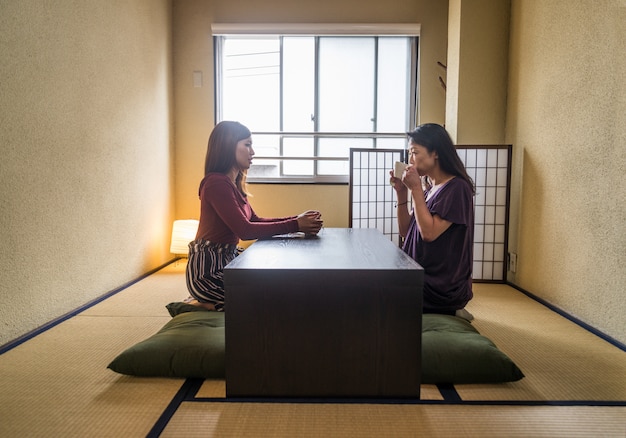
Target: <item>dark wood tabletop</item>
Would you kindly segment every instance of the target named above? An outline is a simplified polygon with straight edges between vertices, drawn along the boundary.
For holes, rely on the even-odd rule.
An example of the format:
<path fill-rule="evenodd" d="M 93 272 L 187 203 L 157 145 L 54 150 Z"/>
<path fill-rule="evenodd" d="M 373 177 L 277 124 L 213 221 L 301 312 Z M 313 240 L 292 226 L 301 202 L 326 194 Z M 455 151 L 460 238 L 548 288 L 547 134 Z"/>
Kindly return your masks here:
<path fill-rule="evenodd" d="M 279 236 L 257 241 L 228 265 L 227 269 L 305 269 L 309 270 L 322 269 L 380 270 L 389 269 L 397 270 L 412 269 L 420 269 L 419 265 L 410 257 L 396 247 L 392 242 L 376 229 L 325 228 L 316 236 L 305 236 L 300 233 Z"/>

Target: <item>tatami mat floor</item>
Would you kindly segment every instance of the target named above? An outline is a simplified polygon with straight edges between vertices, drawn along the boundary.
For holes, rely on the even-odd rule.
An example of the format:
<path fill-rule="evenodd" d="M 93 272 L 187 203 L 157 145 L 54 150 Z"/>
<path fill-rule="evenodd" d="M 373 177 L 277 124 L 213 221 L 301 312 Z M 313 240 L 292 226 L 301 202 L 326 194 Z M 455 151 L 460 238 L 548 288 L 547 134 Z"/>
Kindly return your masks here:
<path fill-rule="evenodd" d="M 140 437 L 150 435 L 168 437 L 327 437 L 444 437 L 457 436 L 480 437 L 626 437 L 626 353 L 506 285 L 475 284 L 476 297 L 468 308 L 476 317 L 473 325 L 511 357 L 527 376 L 519 382 L 497 385 L 455 385 L 461 403 L 446 404 L 435 386 L 423 385 L 421 402 L 417 404 L 361 403 L 245 403 L 226 400 L 224 381 L 205 381 L 191 398 L 174 403 L 185 383 L 184 379 L 139 378 L 119 375 L 106 368 L 107 364 L 124 349 L 152 335 L 170 319 L 164 305 L 187 297 L 183 273 L 185 265 L 183 261 L 171 265 L 0 355 L 0 437 Z"/>

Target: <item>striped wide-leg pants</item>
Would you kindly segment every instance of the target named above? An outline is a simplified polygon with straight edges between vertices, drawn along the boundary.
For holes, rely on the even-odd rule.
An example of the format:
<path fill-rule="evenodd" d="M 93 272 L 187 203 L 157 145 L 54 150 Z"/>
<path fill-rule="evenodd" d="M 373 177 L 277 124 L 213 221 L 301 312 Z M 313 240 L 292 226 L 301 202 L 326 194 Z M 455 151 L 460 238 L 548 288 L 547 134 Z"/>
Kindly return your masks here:
<path fill-rule="evenodd" d="M 186 282 L 190 295 L 202 303 L 212 303 L 218 311 L 224 311 L 224 290 L 223 273 L 224 267 L 238 255 L 238 250 L 236 245 L 230 244 L 218 244 L 203 240 L 195 240 L 189 243 L 189 257 L 186 272 Z"/>

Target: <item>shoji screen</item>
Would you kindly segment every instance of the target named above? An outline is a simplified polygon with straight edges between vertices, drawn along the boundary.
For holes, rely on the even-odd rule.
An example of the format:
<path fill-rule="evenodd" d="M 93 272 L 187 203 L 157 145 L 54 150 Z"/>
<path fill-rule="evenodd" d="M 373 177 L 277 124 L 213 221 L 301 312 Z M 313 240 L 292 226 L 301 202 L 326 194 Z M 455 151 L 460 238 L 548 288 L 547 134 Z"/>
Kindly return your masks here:
<path fill-rule="evenodd" d="M 492 282 L 503 282 L 506 278 L 506 265 L 508 246 L 508 224 L 510 191 L 511 145 L 478 146 L 474 145 L 458 145 L 457 151 L 476 187 L 475 206 L 475 221 L 473 277 L 475 281 Z M 389 184 L 389 172 L 393 167 L 395 161 L 404 161 L 404 151 L 395 150 L 352 149 L 350 157 L 350 223 L 353 228 L 377 228 L 395 242 L 401 244 L 398 233 L 395 206 L 395 192 Z"/>
<path fill-rule="evenodd" d="M 350 223 L 352 228 L 376 228 L 398 245 L 401 243 L 399 235 L 395 209 L 396 197 L 395 192 L 389 183 L 389 171 L 393 169 L 395 161 L 405 161 L 405 150 L 401 149 L 390 150 L 386 149 L 358 149 L 352 148 L 350 154 Z"/>
<path fill-rule="evenodd" d="M 511 159 L 511 145 L 502 146 L 457 146 L 457 151 L 476 187 L 475 206 L 474 256 L 473 276 L 474 280 L 497 281 L 504 281 L 506 277 L 506 264 L 508 248 L 508 221 L 509 211 Z"/>

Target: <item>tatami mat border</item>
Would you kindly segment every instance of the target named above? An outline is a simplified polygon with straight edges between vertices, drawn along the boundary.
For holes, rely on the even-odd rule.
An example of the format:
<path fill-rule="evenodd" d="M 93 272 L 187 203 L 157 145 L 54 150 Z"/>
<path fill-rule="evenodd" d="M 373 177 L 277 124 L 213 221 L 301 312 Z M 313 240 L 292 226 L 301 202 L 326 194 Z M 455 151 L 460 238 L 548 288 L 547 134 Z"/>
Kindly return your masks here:
<path fill-rule="evenodd" d="M 623 351 L 626 351 L 626 344 L 623 343 L 613 338 L 566 312 L 558 307 L 511 282 L 506 282 L 505 284 L 513 288 L 558 314 L 563 317 L 590 332 Z"/>
<path fill-rule="evenodd" d="M 271 398 L 259 397 L 249 398 L 195 397 L 205 379 L 186 379 L 178 392 L 171 401 L 147 436 L 147 438 L 158 438 L 183 402 L 212 403 L 301 403 L 314 404 L 318 403 L 331 404 L 398 404 L 431 405 L 504 406 L 565 406 L 622 407 L 626 406 L 626 401 L 548 400 L 523 400 L 519 401 L 509 400 L 500 401 L 494 400 L 473 400 L 463 401 L 453 385 L 446 384 L 436 385 L 444 400 L 426 400 L 407 398 L 285 398 Z"/>
<path fill-rule="evenodd" d="M 166 267 L 180 259 L 180 257 L 177 257 L 124 284 L 77 308 L 17 338 L 1 346 L 0 347 L 0 355 L 1 355 L 42 333 L 73 317 L 133 285 Z"/>
<path fill-rule="evenodd" d="M 159 418 L 149 433 L 147 434 L 147 438 L 160 436 L 160 435 L 182 403 L 189 400 L 189 396 L 194 397 L 195 395 L 202 385 L 203 379 L 186 379 L 182 386 Z"/>

